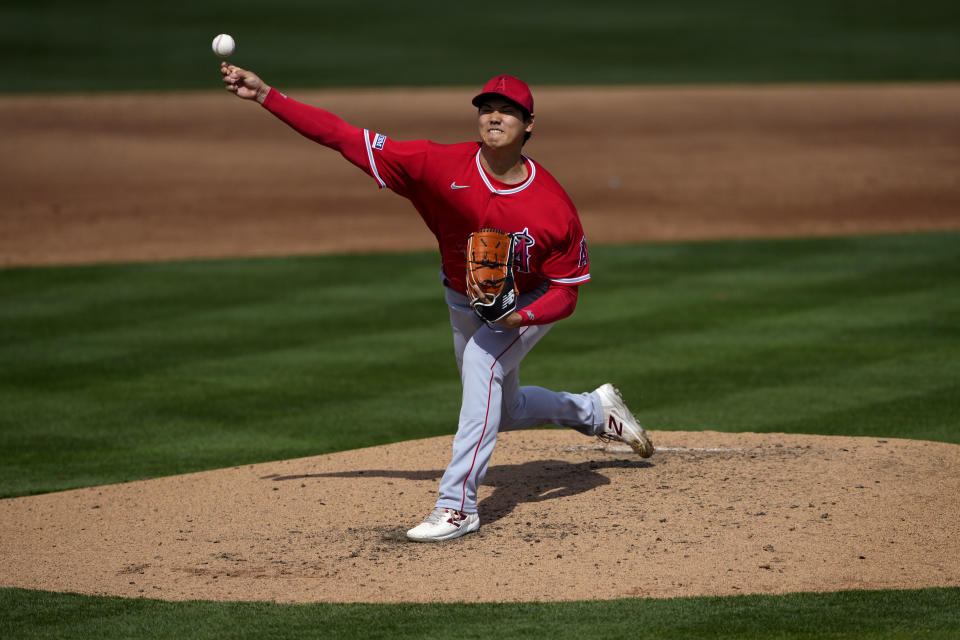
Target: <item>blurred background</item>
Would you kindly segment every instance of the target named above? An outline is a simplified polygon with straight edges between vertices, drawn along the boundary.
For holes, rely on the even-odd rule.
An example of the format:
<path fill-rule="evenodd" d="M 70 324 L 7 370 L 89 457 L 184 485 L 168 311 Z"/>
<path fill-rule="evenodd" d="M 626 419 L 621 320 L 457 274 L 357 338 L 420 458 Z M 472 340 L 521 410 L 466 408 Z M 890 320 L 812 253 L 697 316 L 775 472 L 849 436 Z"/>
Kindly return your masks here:
<path fill-rule="evenodd" d="M 7 0 L 0 7 L 0 68 L 3 74 L 2 93 L 210 88 L 211 39 L 220 32 L 231 33 L 237 40 L 236 64 L 254 65 L 286 88 L 472 84 L 507 67 L 534 84 L 741 83 L 952 80 L 960 76 L 960 4 L 952 0 L 599 0 L 561 0 L 502 3 L 411 2 L 336 0 L 225 1 L 137 3 L 123 1 Z"/>

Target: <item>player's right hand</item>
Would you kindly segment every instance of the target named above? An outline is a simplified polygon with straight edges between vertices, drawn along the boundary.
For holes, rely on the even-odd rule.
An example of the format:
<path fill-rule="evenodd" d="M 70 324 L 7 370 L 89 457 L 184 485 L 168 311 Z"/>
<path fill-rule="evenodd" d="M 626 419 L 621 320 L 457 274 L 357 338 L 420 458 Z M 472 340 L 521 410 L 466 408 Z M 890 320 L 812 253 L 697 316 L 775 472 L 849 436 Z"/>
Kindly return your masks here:
<path fill-rule="evenodd" d="M 270 88 L 254 73 L 223 61 L 220 68 L 226 90 L 241 98 L 250 100 L 255 99 L 262 104 Z"/>

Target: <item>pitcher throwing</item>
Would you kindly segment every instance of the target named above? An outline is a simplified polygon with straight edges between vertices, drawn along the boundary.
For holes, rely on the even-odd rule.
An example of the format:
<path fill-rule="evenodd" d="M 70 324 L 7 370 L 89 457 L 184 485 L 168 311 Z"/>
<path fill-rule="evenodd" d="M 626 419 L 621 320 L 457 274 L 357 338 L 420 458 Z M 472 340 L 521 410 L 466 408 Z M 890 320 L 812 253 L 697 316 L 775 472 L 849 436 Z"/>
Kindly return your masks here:
<path fill-rule="evenodd" d="M 487 82 L 471 103 L 476 107 L 479 142 L 439 144 L 424 140 L 398 141 L 377 132 L 356 128 L 332 113 L 298 102 L 267 85 L 255 73 L 224 62 L 220 69 L 226 89 L 241 98 L 256 101 L 301 134 L 340 153 L 383 186 L 409 199 L 437 240 L 442 261 L 441 279 L 453 334 L 454 351 L 462 383 L 462 403 L 452 457 L 441 480 L 436 506 L 423 522 L 406 533 L 410 540 L 425 542 L 447 541 L 478 529 L 477 492 L 487 470 L 498 432 L 551 424 L 575 429 L 586 435 L 624 442 L 643 458 L 655 452 L 651 440 L 623 402 L 618 390 L 608 383 L 591 392 L 575 394 L 519 384 L 519 364 L 554 323 L 573 314 L 580 286 L 590 280 L 587 244 L 576 209 L 558 182 L 542 167 L 521 152 L 534 127 L 534 101 L 528 85 L 511 75 L 500 75 Z M 494 323 L 480 318 L 474 307 L 481 294 L 474 288 L 468 290 L 466 244 L 471 234 L 482 229 L 496 229 L 511 234 L 516 307 Z"/>

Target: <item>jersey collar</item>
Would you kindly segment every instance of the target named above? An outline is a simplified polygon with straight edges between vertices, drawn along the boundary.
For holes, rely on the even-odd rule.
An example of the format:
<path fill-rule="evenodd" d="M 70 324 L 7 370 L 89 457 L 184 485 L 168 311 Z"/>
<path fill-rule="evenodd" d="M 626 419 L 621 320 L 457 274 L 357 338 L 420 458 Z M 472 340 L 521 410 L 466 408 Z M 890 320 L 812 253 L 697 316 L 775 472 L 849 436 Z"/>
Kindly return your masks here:
<path fill-rule="evenodd" d="M 482 179 L 490 191 L 498 195 L 508 195 L 517 193 L 529 186 L 533 182 L 536 172 L 536 166 L 531 159 L 523 154 L 520 155 L 527 161 L 529 168 L 529 176 L 523 183 L 515 187 L 508 189 L 498 189 L 493 185 L 482 167 L 480 160 L 480 156 L 481 150 L 478 151 L 475 157 L 475 162 L 479 173 Z"/>

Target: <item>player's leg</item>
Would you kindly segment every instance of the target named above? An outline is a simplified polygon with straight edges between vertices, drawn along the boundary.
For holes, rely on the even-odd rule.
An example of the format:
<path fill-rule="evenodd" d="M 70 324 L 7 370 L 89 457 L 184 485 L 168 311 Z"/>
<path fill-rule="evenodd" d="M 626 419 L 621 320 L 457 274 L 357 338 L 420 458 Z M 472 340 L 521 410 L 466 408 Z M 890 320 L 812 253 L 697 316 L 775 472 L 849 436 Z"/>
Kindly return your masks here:
<path fill-rule="evenodd" d="M 500 431 L 519 430 L 538 426 L 553 425 L 572 428 L 588 436 L 596 435 L 603 429 L 603 407 L 598 394 L 588 392 L 582 393 L 556 392 L 539 386 L 519 386 L 519 367 L 508 374 L 503 385 L 503 413 L 501 420 Z"/>
<path fill-rule="evenodd" d="M 592 392 L 577 394 L 557 392 L 534 386 L 518 386 L 518 370 L 514 370 L 504 382 L 503 397 L 503 414 L 501 421 L 500 432 L 546 425 L 554 425 L 572 428 L 588 436 L 597 436 L 602 440 L 623 442 L 628 445 L 641 457 L 648 457 L 654 453 L 654 446 L 649 436 L 624 403 L 619 391 L 608 382 Z"/>
<path fill-rule="evenodd" d="M 525 327 L 518 330 L 486 325 L 472 312 L 465 296 L 446 290 L 454 341 L 455 355 L 463 386 L 461 413 L 451 461 L 442 479 L 436 508 L 421 525 L 410 530 L 407 535 L 413 540 L 434 541 L 450 539 L 477 529 L 480 521 L 476 512 L 477 490 L 485 475 L 501 424 L 501 418 L 507 416 L 512 427 L 521 428 L 542 424 L 569 426 L 589 435 L 605 433 L 606 419 L 611 409 L 600 389 L 592 393 L 574 394 L 555 392 L 538 387 L 519 387 L 518 371 L 520 362 L 552 325 Z M 543 292 L 532 292 L 521 304 L 528 304 Z"/>
<path fill-rule="evenodd" d="M 607 383 L 590 392 L 577 394 L 566 392 L 557 392 L 537 386 L 519 386 L 519 366 L 507 372 L 503 382 L 500 431 L 530 428 L 535 426 L 552 425 L 572 428 L 588 436 L 597 436 L 605 440 L 620 441 L 629 445 L 639 456 L 648 457 L 654 452 L 654 447 L 648 435 L 624 403 L 619 391 L 611 384 Z M 544 293 L 544 289 L 525 294 L 529 298 L 520 300 L 522 305 L 527 305 Z M 544 325 L 544 331 L 549 330 L 550 325 Z"/>
<path fill-rule="evenodd" d="M 504 414 L 501 419 L 500 431 L 521 429 L 552 424 L 572 428 L 588 436 L 597 436 L 603 440 L 624 442 L 642 457 L 648 457 L 654 453 L 654 447 L 649 436 L 624 403 L 618 389 L 608 383 L 589 393 L 575 394 L 554 391 L 532 386 L 518 387 L 519 372 L 517 368 L 504 380 L 503 399 Z"/>
<path fill-rule="evenodd" d="M 470 513 L 464 510 L 465 501 L 447 500 L 442 507 L 439 503 L 421 524 L 407 532 L 407 537 L 414 541 L 431 542 L 448 540 L 476 530 L 479 526 L 479 517 L 476 512 L 475 487 L 470 491 L 474 497 Z M 470 308 L 466 297 L 447 288 L 446 295 L 453 335 L 455 358 L 459 372 L 464 382 L 464 355 L 475 333 L 485 325 Z M 466 454 L 482 435 L 482 428 L 475 431 L 476 421 L 469 421 L 465 427 L 462 419 L 455 440 L 453 458 L 441 483 L 440 494 L 452 496 L 456 493 L 458 484 L 463 491 L 465 471 L 474 466 L 472 457 L 470 465 L 466 464 Z M 478 357 L 482 358 L 484 354 L 477 354 L 467 359 L 467 372 L 473 371 Z M 463 399 L 472 396 L 465 391 L 474 386 L 465 381 Z M 496 429 L 486 432 L 495 439 Z M 487 449 L 492 450 L 492 442 L 487 438 Z M 485 365 L 489 370 L 491 360 Z"/>
<path fill-rule="evenodd" d="M 503 411 L 500 430 L 514 430 L 546 425 L 555 425 L 573 428 L 588 436 L 595 435 L 602 430 L 603 420 L 603 409 L 599 396 L 593 393 L 581 393 L 557 392 L 537 386 L 519 386 L 519 366 L 506 374 L 503 385 Z M 546 287 L 521 295 L 520 304 L 524 307 L 534 301 L 546 292 Z M 553 324 L 541 326 L 544 332 L 549 331 Z"/>
<path fill-rule="evenodd" d="M 472 513 L 476 511 L 477 488 L 485 475 L 500 426 L 504 379 L 519 363 L 545 333 L 540 327 L 523 327 L 519 329 L 483 326 L 473 336 L 464 349 L 462 366 L 463 396 L 458 429 L 454 442 L 451 461 L 441 481 L 438 506 Z"/>

